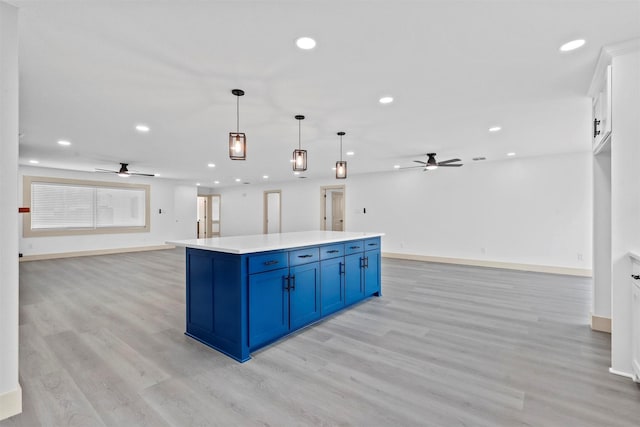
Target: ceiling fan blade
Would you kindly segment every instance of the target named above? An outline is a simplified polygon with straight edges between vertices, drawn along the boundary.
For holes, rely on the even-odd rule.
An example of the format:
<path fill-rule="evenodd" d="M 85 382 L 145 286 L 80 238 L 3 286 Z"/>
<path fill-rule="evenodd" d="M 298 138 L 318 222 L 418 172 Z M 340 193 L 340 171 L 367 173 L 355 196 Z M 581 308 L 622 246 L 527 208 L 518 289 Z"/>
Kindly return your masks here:
<path fill-rule="evenodd" d="M 455 159 L 450 159 L 445 161 L 439 162 L 438 163 L 439 166 L 445 165 L 450 163 L 459 162 L 462 160 L 457 158 Z"/>
<path fill-rule="evenodd" d="M 414 162 L 419 163 L 423 165 L 425 165 L 428 163 L 421 161 L 417 160 L 413 160 Z"/>
<path fill-rule="evenodd" d="M 129 175 L 144 176 L 154 177 L 156 175 L 154 174 L 137 173 L 135 172 L 129 172 Z"/>
<path fill-rule="evenodd" d="M 119 173 L 116 171 L 103 169 L 97 168 L 95 168 L 95 171 L 99 172 L 112 173 Z"/>
<path fill-rule="evenodd" d="M 437 166 L 442 167 L 460 167 L 464 165 L 460 163 L 461 164 L 440 164 Z"/>

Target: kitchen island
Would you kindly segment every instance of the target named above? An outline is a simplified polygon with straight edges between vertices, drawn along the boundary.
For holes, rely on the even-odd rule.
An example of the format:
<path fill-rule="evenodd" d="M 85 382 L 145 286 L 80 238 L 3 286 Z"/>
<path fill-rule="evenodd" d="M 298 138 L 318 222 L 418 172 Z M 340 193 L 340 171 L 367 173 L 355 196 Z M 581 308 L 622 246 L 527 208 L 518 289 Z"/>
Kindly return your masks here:
<path fill-rule="evenodd" d="M 300 232 L 185 240 L 166 242 L 174 245 L 186 247 L 186 335 L 191 337 L 241 362 L 249 361 L 251 353 L 323 318 L 369 297 L 381 295 L 380 233 L 321 231 Z"/>

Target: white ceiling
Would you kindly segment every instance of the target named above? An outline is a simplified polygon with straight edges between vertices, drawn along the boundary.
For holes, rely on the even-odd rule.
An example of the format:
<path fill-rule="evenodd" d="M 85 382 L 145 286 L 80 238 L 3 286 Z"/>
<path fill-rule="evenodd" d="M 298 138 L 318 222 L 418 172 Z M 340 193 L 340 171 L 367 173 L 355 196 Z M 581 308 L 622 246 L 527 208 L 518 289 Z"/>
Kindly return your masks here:
<path fill-rule="evenodd" d="M 640 37 L 640 1 L 258 1 L 15 1 L 20 9 L 20 164 L 39 159 L 39 166 L 89 171 L 95 168 L 117 169 L 119 161 L 130 163 L 130 169 L 212 186 L 215 179 L 232 186 L 236 177 L 254 183 L 269 175 L 269 181 L 294 180 L 289 160 L 298 140 L 296 113 L 308 116 L 302 123 L 302 144 L 309 152 L 308 178 L 331 178 L 339 153 L 337 131 L 345 131 L 344 151 L 356 151 L 349 161 L 349 174 L 392 170 L 394 164 L 407 166 L 426 152 L 437 152 L 439 161 L 456 156 L 469 163 L 475 155 L 498 161 L 512 151 L 525 156 L 589 150 L 590 103 L 586 94 L 601 46 Z M 228 159 L 228 132 L 235 131 L 236 99 L 230 92 L 235 87 L 247 91 L 240 101 L 240 130 L 247 133 L 248 160 L 244 163 Z M 300 36 L 312 36 L 319 43 L 313 51 L 300 51 L 293 42 Z M 559 45 L 576 38 L 587 39 L 583 49 L 560 54 Z M 138 134 L 133 127 L 140 122 L 152 127 L 148 134 Z M 382 106 L 377 100 L 384 95 L 392 95 L 396 102 Z M 63 148 L 55 141 L 67 138 L 73 145 Z M 503 131 L 489 134 L 488 127 L 500 125 Z"/>

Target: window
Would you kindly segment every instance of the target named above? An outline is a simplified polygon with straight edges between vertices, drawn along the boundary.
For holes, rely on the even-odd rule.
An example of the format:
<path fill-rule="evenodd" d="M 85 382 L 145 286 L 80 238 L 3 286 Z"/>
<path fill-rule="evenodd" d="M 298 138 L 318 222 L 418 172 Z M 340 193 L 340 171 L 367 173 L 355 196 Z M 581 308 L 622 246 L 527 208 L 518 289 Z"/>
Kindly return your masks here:
<path fill-rule="evenodd" d="M 144 185 L 72 180 L 58 178 L 30 177 L 24 176 L 24 203 L 30 205 L 30 213 L 24 216 L 23 235 L 27 237 L 63 235 L 144 232 L 149 232 L 149 185 Z"/>

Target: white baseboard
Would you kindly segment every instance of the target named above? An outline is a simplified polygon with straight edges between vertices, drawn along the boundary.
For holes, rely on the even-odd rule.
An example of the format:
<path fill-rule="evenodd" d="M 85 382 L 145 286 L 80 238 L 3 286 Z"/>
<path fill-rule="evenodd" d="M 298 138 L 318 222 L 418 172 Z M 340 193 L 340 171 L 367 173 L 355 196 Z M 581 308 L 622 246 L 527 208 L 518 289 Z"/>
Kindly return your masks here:
<path fill-rule="evenodd" d="M 621 371 L 616 370 L 612 368 L 609 368 L 609 372 L 616 375 L 622 376 L 627 378 L 634 379 L 634 378 L 633 374 Z"/>
<path fill-rule="evenodd" d="M 39 260 L 45 260 L 76 257 L 102 255 L 125 253 L 146 251 L 172 249 L 176 247 L 173 245 L 157 245 L 153 246 L 121 248 L 81 251 L 58 253 L 53 253 L 34 255 L 26 255 L 19 258 L 20 262 L 34 261 Z"/>
<path fill-rule="evenodd" d="M 0 394 L 0 421 L 18 414 L 22 413 L 22 390 L 20 384 L 18 384 L 16 389 L 11 391 Z"/>
<path fill-rule="evenodd" d="M 400 253 L 395 253 L 383 252 L 382 257 L 398 259 L 454 264 L 475 266 L 515 270 L 546 273 L 568 275 L 584 277 L 592 277 L 592 269 L 583 269 L 564 267 L 527 264 L 514 263 L 456 258 L 441 257 Z"/>
<path fill-rule="evenodd" d="M 591 329 L 597 331 L 611 333 L 611 318 L 606 317 L 598 316 L 591 314 Z"/>

